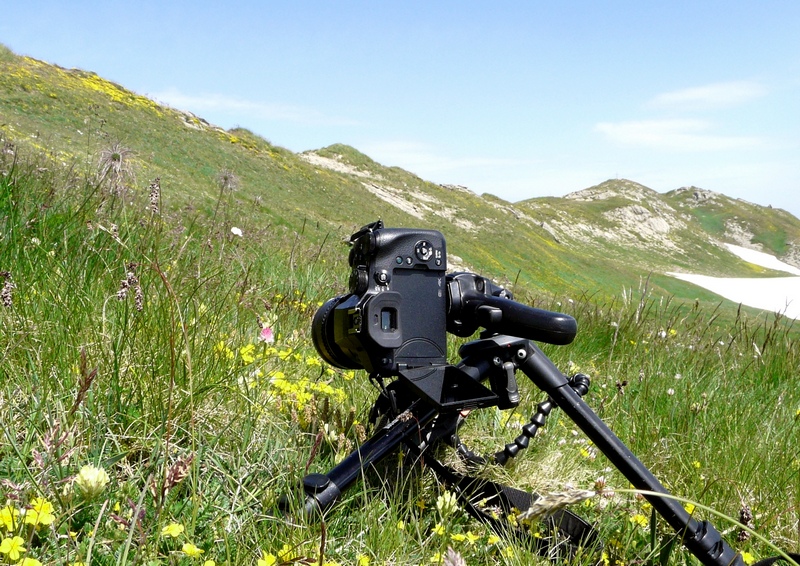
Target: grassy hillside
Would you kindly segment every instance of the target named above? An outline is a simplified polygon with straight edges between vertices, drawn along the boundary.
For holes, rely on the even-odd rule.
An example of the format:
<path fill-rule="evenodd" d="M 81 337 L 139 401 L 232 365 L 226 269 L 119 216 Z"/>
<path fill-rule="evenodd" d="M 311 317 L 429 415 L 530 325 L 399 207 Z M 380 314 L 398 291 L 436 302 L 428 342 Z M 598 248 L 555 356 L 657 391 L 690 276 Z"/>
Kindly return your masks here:
<path fill-rule="evenodd" d="M 205 122 L 202 118 L 161 105 L 86 71 L 65 69 L 4 51 L 0 81 L 0 111 L 2 132 L 17 144 L 48 151 L 55 160 L 77 164 L 85 171 L 97 167 L 98 157 L 116 147 L 125 149 L 122 185 L 142 192 L 152 179 L 160 177 L 165 211 L 213 216 L 223 177 L 232 180 L 226 196 L 233 216 L 219 219 L 223 231 L 234 221 L 247 233 L 267 230 L 285 235 L 301 231 L 314 242 L 338 241 L 356 228 L 381 216 L 387 225 L 442 229 L 448 239 L 449 249 L 466 268 L 544 295 L 590 292 L 609 296 L 656 271 L 703 268 L 725 274 L 745 268 L 740 261 L 708 241 L 729 241 L 725 233 L 689 216 L 701 214 L 700 209 L 684 212 L 670 196 L 650 192 L 632 197 L 656 219 L 666 218 L 678 228 L 665 235 L 671 247 L 647 243 L 633 219 L 613 215 L 613 208 L 633 204 L 624 180 L 605 183 L 617 196 L 611 199 L 533 199 L 516 205 L 488 195 L 479 196 L 464 189 L 434 185 L 398 168 L 384 167 L 352 148 L 338 145 L 301 155 L 293 154 L 242 128 L 226 131 Z M 736 217 L 754 243 L 767 242 L 766 249 L 790 260 L 798 253 L 800 222 L 784 212 L 754 207 Z M 699 293 L 684 282 L 652 280 L 658 291 L 695 299 Z"/>
<path fill-rule="evenodd" d="M 275 509 L 280 495 L 294 490 L 305 472 L 326 472 L 364 439 L 375 390 L 363 373 L 328 367 L 311 347 L 311 318 L 321 302 L 343 291 L 347 275 L 343 235 L 380 216 L 391 226 L 438 227 L 461 265 L 512 283 L 519 299 L 574 314 L 581 328 L 574 344 L 545 350 L 565 373 L 586 372 L 594 381 L 586 400 L 657 476 L 752 559 L 775 553 L 763 539 L 742 534 L 733 522 L 750 510 L 754 532 L 785 549 L 798 548 L 800 394 L 796 386 L 800 347 L 792 321 L 694 299 L 698 292 L 652 271 L 655 266 L 698 267 L 703 238 L 721 238 L 673 200 L 629 182 L 613 181 L 567 199 L 542 199 L 514 204 L 454 187 L 432 185 L 400 169 L 383 167 L 349 146 L 334 146 L 298 156 L 244 130 L 222 131 L 193 116 L 160 106 L 88 72 L 62 69 L 0 50 L 0 458 L 0 538 L 3 563 L 166 564 L 420 564 L 441 563 L 450 546 L 470 564 L 545 564 L 531 549 L 495 534 L 448 503 L 445 490 L 410 460 L 392 456 L 349 490 L 323 521 L 288 520 Z M 573 508 L 599 528 L 609 564 L 652 561 L 671 538 L 662 521 L 651 531 L 651 510 L 577 429 L 556 410 L 542 433 L 507 469 L 489 466 L 479 472 L 521 488 L 550 493 L 609 486 Z M 489 454 L 514 438 L 543 395 L 519 376 L 523 400 L 517 411 L 481 410 L 471 414 L 461 436 L 478 453 Z M 767 233 L 755 221 L 769 210 L 732 212 L 756 238 Z M 747 268 L 735 259 L 717 251 L 705 262 L 721 270 Z M 790 217 L 782 235 L 788 255 L 798 239 Z M 676 249 L 656 250 L 651 243 L 665 234 L 676 237 Z M 639 217 L 654 230 L 638 238 L 629 219 Z M 668 564 L 692 562 L 685 552 L 675 547 Z M 664 233 L 655 217 L 685 224 Z M 651 212 L 626 216 L 616 211 L 635 205 Z M 623 227 L 636 246 L 613 240 Z"/>

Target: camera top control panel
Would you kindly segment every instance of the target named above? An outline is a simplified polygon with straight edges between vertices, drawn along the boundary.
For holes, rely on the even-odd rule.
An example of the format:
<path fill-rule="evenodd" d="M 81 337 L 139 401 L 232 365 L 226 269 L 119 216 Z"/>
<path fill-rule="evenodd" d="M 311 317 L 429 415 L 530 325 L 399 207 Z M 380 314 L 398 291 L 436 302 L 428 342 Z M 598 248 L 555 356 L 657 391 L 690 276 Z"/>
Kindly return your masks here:
<path fill-rule="evenodd" d="M 371 287 L 380 290 L 391 286 L 393 272 L 398 269 L 403 270 L 410 269 L 443 272 L 447 266 L 444 236 L 436 230 L 417 230 L 398 228 L 384 228 L 382 222 L 378 221 L 363 228 L 351 238 L 352 247 L 350 252 L 349 263 L 352 269 L 350 287 L 352 293 L 362 293 Z"/>

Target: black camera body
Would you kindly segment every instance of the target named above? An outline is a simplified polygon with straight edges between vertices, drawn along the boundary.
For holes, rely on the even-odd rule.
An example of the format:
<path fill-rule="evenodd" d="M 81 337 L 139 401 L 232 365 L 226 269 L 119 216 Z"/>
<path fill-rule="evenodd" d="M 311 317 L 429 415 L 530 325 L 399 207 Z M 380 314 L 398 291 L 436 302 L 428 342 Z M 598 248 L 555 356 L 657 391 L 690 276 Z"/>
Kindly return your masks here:
<path fill-rule="evenodd" d="M 402 369 L 446 365 L 447 302 L 446 267 L 446 248 L 444 236 L 436 230 L 416 230 L 401 228 L 385 228 L 380 220 L 363 228 L 351 236 L 349 294 L 330 299 L 315 314 L 312 329 L 313 342 L 318 351 L 327 362 L 337 367 L 359 369 L 386 376 L 399 374 Z"/>
<path fill-rule="evenodd" d="M 556 344 L 569 344 L 575 336 L 578 327 L 573 317 L 527 306 L 514 301 L 511 293 L 482 276 L 465 272 L 447 274 L 445 238 L 439 231 L 384 227 L 380 220 L 362 228 L 351 236 L 349 293 L 330 299 L 315 314 L 312 324 L 312 339 L 317 350 L 325 361 L 339 368 L 367 370 L 374 377 L 398 377 L 401 387 L 440 410 L 458 411 L 495 405 L 503 409 L 515 406 L 519 399 L 512 372 L 501 362 L 494 372 L 477 371 L 489 375 L 491 391 L 475 379 L 475 369 L 463 363 L 456 366 L 447 364 L 447 332 L 467 338 L 480 328 L 486 329 L 482 336 L 504 334 Z"/>

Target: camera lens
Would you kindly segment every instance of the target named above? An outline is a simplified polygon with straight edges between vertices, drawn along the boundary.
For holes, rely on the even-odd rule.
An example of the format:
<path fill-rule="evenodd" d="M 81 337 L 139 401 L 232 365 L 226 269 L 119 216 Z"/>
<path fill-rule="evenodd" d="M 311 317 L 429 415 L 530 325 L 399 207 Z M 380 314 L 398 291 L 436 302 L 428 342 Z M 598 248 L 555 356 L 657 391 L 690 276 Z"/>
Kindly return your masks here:
<path fill-rule="evenodd" d="M 335 322 L 334 309 L 350 295 L 342 295 L 329 300 L 318 309 L 313 318 L 312 325 L 312 341 L 317 351 L 326 362 L 334 366 L 345 369 L 362 369 L 362 366 L 351 358 L 335 343 Z"/>

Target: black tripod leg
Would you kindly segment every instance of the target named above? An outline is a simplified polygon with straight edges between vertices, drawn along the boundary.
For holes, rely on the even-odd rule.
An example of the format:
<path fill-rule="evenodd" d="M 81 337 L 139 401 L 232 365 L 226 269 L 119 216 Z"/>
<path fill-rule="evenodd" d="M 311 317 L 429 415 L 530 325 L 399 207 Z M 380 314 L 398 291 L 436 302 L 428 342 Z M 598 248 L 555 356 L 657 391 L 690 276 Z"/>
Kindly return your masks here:
<path fill-rule="evenodd" d="M 397 449 L 401 444 L 418 436 L 419 432 L 437 413 L 433 410 L 416 404 L 383 427 L 350 454 L 338 465 L 325 474 L 313 473 L 304 477 L 302 481 L 304 499 L 302 510 L 304 514 L 313 516 L 321 514 L 334 504 L 343 491 L 349 487 L 362 476 L 365 469 L 377 463 Z M 278 504 L 282 512 L 289 513 L 300 510 L 293 508 L 292 500 L 284 495 Z"/>
<path fill-rule="evenodd" d="M 718 531 L 708 522 L 699 522 L 692 518 L 680 503 L 669 497 L 669 493 L 659 481 L 590 408 L 570 386 L 567 379 L 535 344 L 529 341 L 524 352 L 517 355 L 522 361 L 518 367 L 564 411 L 635 488 L 656 493 L 645 496 L 653 507 L 682 538 L 681 542 L 706 566 L 744 566 L 743 558 L 725 542 Z"/>

